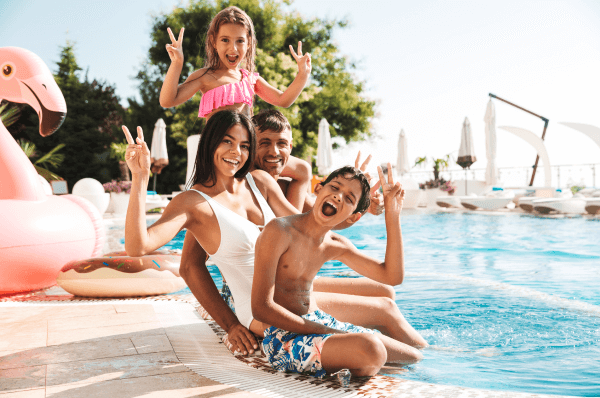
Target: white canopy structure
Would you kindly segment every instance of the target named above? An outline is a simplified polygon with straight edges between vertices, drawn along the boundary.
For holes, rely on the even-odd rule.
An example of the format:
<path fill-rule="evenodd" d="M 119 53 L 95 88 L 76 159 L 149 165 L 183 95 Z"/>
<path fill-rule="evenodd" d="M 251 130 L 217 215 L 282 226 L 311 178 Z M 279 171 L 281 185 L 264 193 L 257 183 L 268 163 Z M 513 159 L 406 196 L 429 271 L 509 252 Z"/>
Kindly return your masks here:
<path fill-rule="evenodd" d="M 590 138 L 600 147 L 600 128 L 592 125 L 577 123 L 563 122 L 559 123 L 576 130 L 586 135 Z"/>
<path fill-rule="evenodd" d="M 506 126 L 498 127 L 515 135 L 524 140 L 534 147 L 541 159 L 544 165 L 545 185 L 547 187 L 551 187 L 551 166 L 548 154 L 544 144 L 543 140 L 536 135 L 532 132 L 528 130 L 522 128 Z"/>
<path fill-rule="evenodd" d="M 157 173 L 160 174 L 161 170 L 169 164 L 168 157 L 166 139 L 166 125 L 162 118 L 159 118 L 155 124 L 152 140 L 150 153 L 151 159 L 152 169 L 153 173 Z"/>
<path fill-rule="evenodd" d="M 398 142 L 398 150 L 396 168 L 397 175 L 400 176 L 410 171 L 410 166 L 408 158 L 407 141 L 405 133 L 403 129 L 401 129 Z"/>
<path fill-rule="evenodd" d="M 318 143 L 316 164 L 318 168 L 318 173 L 324 176 L 330 173 L 333 162 L 333 150 L 331 142 L 331 138 L 329 130 L 329 124 L 325 118 L 322 118 L 319 124 L 318 135 Z"/>
<path fill-rule="evenodd" d="M 485 125 L 486 147 L 487 166 L 486 169 L 486 183 L 489 185 L 497 185 L 497 177 L 498 173 L 496 165 L 497 139 L 496 141 L 496 126 L 495 128 L 496 121 L 495 108 L 491 99 L 490 99 L 487 106 L 486 113 L 484 117 Z"/>

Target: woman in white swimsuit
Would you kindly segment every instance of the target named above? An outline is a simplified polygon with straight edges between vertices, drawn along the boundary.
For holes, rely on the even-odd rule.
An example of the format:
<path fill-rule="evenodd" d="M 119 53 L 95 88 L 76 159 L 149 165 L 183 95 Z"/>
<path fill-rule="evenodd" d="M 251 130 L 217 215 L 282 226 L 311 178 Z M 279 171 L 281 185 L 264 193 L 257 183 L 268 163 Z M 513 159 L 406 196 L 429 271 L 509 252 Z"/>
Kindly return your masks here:
<path fill-rule="evenodd" d="M 144 140 L 142 130 L 138 126 L 138 136 L 135 143 L 126 126 L 122 127 L 129 143 L 126 155 L 126 161 L 132 173 L 132 186 L 125 227 L 125 248 L 129 256 L 142 256 L 166 244 L 184 227 L 193 235 L 215 263 L 228 282 L 236 305 L 236 313 L 240 324 L 261 336 L 265 326 L 252 319 L 250 302 L 254 260 L 254 244 L 264 225 L 277 216 L 285 216 L 299 213 L 285 198 L 281 190 L 273 178 L 262 170 L 249 171 L 255 152 L 255 137 L 253 124 L 248 117 L 238 112 L 225 110 L 215 113 L 209 120 L 202 133 L 196 160 L 192 189 L 173 198 L 158 221 L 147 229 L 144 205 L 150 170 L 150 153 Z M 220 305 L 227 306 L 221 299 L 221 303 L 207 303 L 209 313 L 221 313 Z"/>

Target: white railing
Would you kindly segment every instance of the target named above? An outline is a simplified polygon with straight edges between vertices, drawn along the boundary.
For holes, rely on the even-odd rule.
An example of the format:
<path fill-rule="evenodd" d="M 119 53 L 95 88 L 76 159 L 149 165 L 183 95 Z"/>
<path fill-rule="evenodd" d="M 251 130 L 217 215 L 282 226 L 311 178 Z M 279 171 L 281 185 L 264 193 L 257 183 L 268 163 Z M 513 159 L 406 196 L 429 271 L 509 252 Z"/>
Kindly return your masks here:
<path fill-rule="evenodd" d="M 584 185 L 587 187 L 600 187 L 600 163 L 594 164 L 570 165 L 557 165 L 551 167 L 552 175 L 552 186 L 565 188 L 575 185 Z M 504 187 L 519 187 L 528 186 L 530 183 L 533 167 L 498 167 L 498 178 Z M 452 180 L 465 180 L 465 175 L 468 180 L 485 180 L 485 168 L 479 168 L 467 170 L 466 173 L 463 169 L 453 167 L 448 169 L 440 171 L 440 177 Z M 405 174 L 419 183 L 423 183 L 433 178 L 433 171 L 429 169 L 414 169 L 410 172 Z M 543 186 L 545 178 L 543 167 L 538 166 L 533 186 Z"/>

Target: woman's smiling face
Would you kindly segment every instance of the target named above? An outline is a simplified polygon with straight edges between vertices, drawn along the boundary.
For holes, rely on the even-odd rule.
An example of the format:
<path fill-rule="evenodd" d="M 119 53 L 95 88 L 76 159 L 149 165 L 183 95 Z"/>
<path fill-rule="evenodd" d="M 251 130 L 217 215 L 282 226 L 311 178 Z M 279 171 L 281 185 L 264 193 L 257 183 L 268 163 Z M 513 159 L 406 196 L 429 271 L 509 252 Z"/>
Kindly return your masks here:
<path fill-rule="evenodd" d="M 240 24 L 227 23 L 220 26 L 216 40 L 216 48 L 220 62 L 225 68 L 232 69 L 236 69 L 244 59 L 248 50 L 248 42 L 249 44 L 248 33 L 246 27 Z"/>
<path fill-rule="evenodd" d="M 224 176 L 231 177 L 235 175 L 243 166 L 248 161 L 250 146 L 249 133 L 243 125 L 236 124 L 227 131 L 223 137 L 221 142 L 217 148 L 214 155 L 215 172 Z"/>

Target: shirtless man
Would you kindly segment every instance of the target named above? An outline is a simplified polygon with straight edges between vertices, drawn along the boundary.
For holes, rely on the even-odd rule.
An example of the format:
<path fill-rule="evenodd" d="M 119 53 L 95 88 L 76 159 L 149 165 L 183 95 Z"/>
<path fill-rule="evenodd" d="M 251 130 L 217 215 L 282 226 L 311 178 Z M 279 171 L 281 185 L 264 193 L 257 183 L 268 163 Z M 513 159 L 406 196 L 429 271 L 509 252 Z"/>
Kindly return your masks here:
<path fill-rule="evenodd" d="M 392 286 L 365 278 L 331 278 L 323 277 L 316 280 L 313 287 L 320 307 L 337 318 L 364 326 L 373 326 L 395 339 L 417 346 L 428 345 L 423 338 L 414 339 L 409 331 L 412 329 L 399 310 L 395 302 L 395 292 Z M 292 151 L 292 136 L 291 127 L 283 114 L 276 110 L 267 110 L 255 115 L 253 120 L 256 126 L 257 140 L 255 167 L 265 170 L 278 182 L 287 199 L 298 209 L 300 205 L 308 211 L 315 201 L 306 195 L 307 185 L 310 181 L 310 166 L 306 163 L 305 175 L 294 176 L 291 182 L 280 177 Z M 227 332 L 232 351 L 238 351 L 244 354 L 251 353 L 259 347 L 254 335 L 238 321 L 236 316 L 221 297 L 205 265 L 207 254 L 189 233 L 184 240 L 180 273 L 197 299 L 221 327 Z M 369 211 L 373 214 L 382 214 L 381 194 L 373 191 L 372 202 Z M 368 163 L 369 157 L 359 168 L 364 169 Z M 359 167 L 360 158 L 356 158 L 355 166 Z"/>
<path fill-rule="evenodd" d="M 264 331 L 263 350 L 274 369 L 281 371 L 308 372 L 320 377 L 347 367 L 356 376 L 373 376 L 386 362 L 415 363 L 423 357 L 415 348 L 369 329 L 339 321 L 320 309 L 312 292 L 314 277 L 325 262 L 334 260 L 341 261 L 359 273 L 379 282 L 394 285 L 401 284 L 404 277 L 404 263 L 400 216 L 404 195 L 400 183 L 394 183 L 391 172 L 385 184 L 382 169 L 377 167 L 383 189 L 387 238 L 385 261 L 380 261 L 363 254 L 346 238 L 331 232 L 334 227 L 344 221 L 355 223 L 369 206 L 369 182 L 360 170 L 348 166 L 335 171 L 315 189 L 317 195 L 314 207 L 307 213 L 274 219 L 265 228 L 256 243 L 255 264 L 252 292 L 252 312 L 256 320 L 271 326 Z"/>

